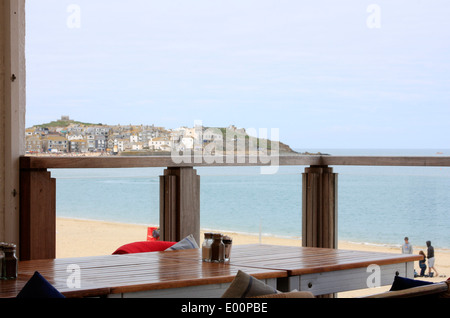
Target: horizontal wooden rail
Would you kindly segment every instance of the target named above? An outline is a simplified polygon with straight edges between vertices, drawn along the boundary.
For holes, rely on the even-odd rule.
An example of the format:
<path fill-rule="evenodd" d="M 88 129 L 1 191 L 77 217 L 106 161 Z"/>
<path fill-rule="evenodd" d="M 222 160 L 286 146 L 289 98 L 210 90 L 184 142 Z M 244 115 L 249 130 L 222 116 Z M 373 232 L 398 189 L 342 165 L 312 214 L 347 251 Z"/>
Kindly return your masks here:
<path fill-rule="evenodd" d="M 420 166 L 450 167 L 450 157 L 448 156 L 385 156 L 329 156 L 327 157 L 323 157 L 323 164 L 331 166 L 347 165 L 352 166 Z"/>
<path fill-rule="evenodd" d="M 29 156 L 21 157 L 21 169 L 45 169 L 68 168 L 124 168 L 147 167 L 190 167 L 213 166 L 243 166 L 298 165 L 321 165 L 322 156 L 302 156 L 290 155 L 277 157 L 263 156 L 201 157 L 179 157 L 174 159 L 170 156 L 140 156 L 136 157 L 126 156 L 82 157 L 56 157 L 58 156 L 37 157 Z"/>
<path fill-rule="evenodd" d="M 25 156 L 20 158 L 20 163 L 21 169 L 47 169 L 70 168 L 126 168 L 149 167 L 194 167 L 217 166 L 313 166 L 317 165 L 324 166 L 337 166 L 341 165 L 352 166 L 419 166 L 442 167 L 450 167 L 450 156 L 435 156 L 430 157 L 418 156 L 338 156 L 316 155 L 281 155 L 278 157 L 262 156 L 235 156 L 230 158 L 224 157 L 192 157 L 181 159 L 179 158 L 175 160 L 168 156 L 128 157 L 111 157 L 107 156 L 103 157 L 79 157 Z"/>

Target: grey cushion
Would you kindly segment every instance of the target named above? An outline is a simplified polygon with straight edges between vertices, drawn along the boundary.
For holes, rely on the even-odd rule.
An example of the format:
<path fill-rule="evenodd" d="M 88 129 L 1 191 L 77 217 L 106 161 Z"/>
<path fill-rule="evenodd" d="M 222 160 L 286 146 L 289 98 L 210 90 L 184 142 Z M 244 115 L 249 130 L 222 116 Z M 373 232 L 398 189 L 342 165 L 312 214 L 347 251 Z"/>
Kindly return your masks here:
<path fill-rule="evenodd" d="M 276 289 L 253 277 L 239 270 L 236 276 L 229 287 L 222 296 L 222 298 L 243 298 L 274 294 L 279 293 Z"/>
<path fill-rule="evenodd" d="M 165 251 L 175 250 L 190 249 L 194 249 L 199 248 L 199 247 L 195 239 L 192 235 L 190 235 L 186 237 L 172 246 L 166 249 Z"/>

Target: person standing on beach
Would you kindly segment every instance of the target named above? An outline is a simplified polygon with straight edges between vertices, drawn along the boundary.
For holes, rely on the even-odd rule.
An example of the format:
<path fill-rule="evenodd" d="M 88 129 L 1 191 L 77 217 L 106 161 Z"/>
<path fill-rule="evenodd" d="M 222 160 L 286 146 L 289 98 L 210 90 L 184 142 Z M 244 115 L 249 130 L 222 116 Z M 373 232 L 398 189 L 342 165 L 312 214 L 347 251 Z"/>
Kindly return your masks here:
<path fill-rule="evenodd" d="M 407 237 L 404 238 L 405 243 L 402 246 L 402 254 L 413 254 L 413 248 L 411 244 L 409 242 L 409 238 Z"/>
<path fill-rule="evenodd" d="M 421 260 L 419 260 L 420 273 L 419 277 L 424 277 L 425 275 L 426 267 L 427 269 L 426 262 L 426 258 L 425 253 L 421 250 L 419 253 L 419 255 L 423 256 L 423 259 Z"/>
<path fill-rule="evenodd" d="M 434 248 L 431 244 L 431 241 L 426 241 L 427 249 L 428 266 L 429 270 L 429 277 L 432 277 L 432 271 L 431 273 L 432 268 L 436 273 L 436 276 L 438 276 L 438 273 L 435 267 L 434 266 L 435 261 L 434 252 Z"/>

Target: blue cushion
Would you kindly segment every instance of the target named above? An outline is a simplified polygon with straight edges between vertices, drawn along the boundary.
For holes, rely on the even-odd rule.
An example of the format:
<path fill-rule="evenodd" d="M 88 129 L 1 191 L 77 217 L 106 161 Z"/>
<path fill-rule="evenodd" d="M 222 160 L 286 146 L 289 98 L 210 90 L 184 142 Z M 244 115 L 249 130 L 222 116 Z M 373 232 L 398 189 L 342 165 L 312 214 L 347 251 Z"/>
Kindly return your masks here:
<path fill-rule="evenodd" d="M 21 290 L 17 296 L 17 298 L 66 298 L 62 294 L 47 281 L 37 270 L 34 274 Z"/>
<path fill-rule="evenodd" d="M 406 278 L 398 276 L 395 276 L 394 281 L 391 287 L 390 291 L 404 290 L 405 289 L 416 287 L 420 286 L 433 284 L 433 282 L 424 281 Z"/>

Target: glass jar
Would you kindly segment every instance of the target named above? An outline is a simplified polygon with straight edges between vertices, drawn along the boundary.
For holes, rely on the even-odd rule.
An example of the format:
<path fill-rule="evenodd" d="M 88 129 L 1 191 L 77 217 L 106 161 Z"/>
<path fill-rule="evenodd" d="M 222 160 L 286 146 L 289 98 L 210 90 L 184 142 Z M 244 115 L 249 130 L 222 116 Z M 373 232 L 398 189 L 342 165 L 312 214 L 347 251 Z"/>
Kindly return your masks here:
<path fill-rule="evenodd" d="M 7 244 L 3 246 L 4 254 L 4 258 L 3 275 L 3 279 L 15 279 L 17 278 L 18 270 L 18 260 L 16 256 L 16 245 L 14 244 Z"/>
<path fill-rule="evenodd" d="M 213 241 L 213 234 L 211 233 L 205 233 L 204 236 L 204 241 L 202 245 L 202 260 L 205 262 L 211 262 L 211 248 Z"/>
<path fill-rule="evenodd" d="M 5 255 L 4 252 L 4 245 L 7 243 L 0 242 L 0 279 L 3 279 L 4 275 L 3 272 Z"/>
<path fill-rule="evenodd" d="M 225 249 L 224 261 L 227 262 L 231 261 L 230 260 L 230 258 L 232 243 L 232 238 L 228 236 L 224 236 L 223 239 L 223 241 Z"/>
<path fill-rule="evenodd" d="M 215 262 L 217 263 L 224 262 L 225 256 L 225 246 L 222 240 L 223 236 L 224 235 L 220 234 L 216 233 L 217 234 L 213 234 L 213 242 L 211 246 L 211 262 Z"/>

